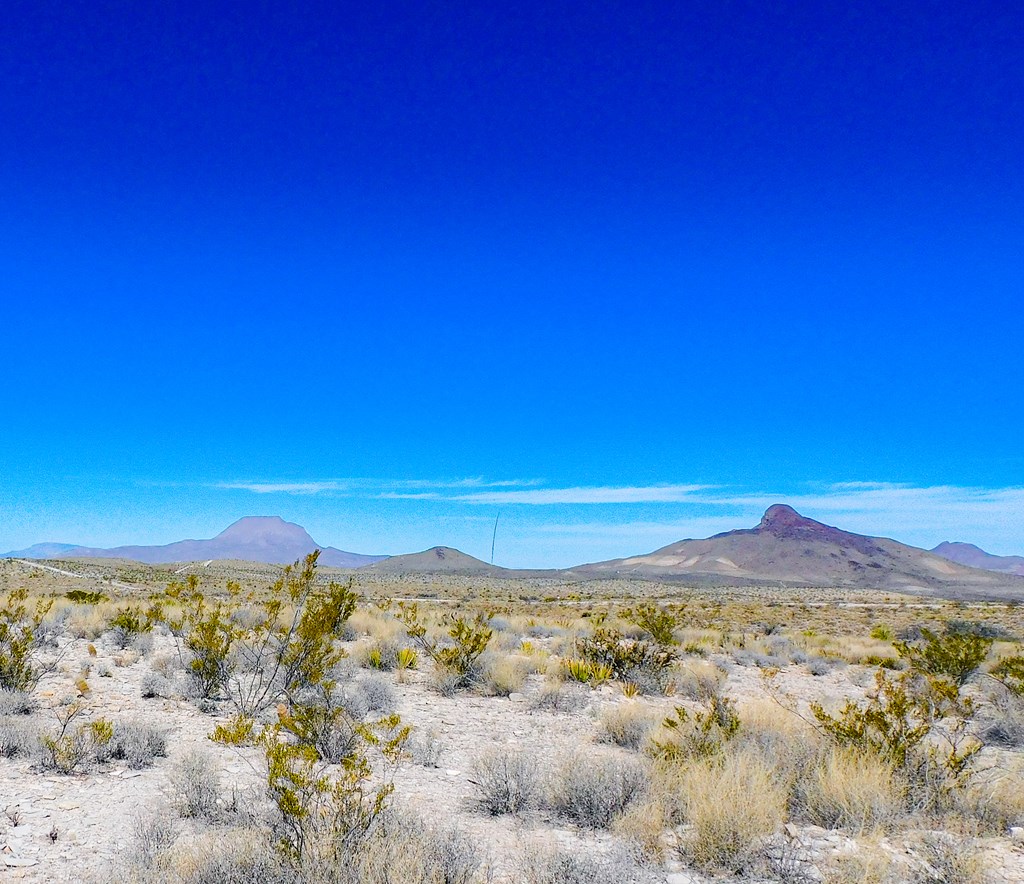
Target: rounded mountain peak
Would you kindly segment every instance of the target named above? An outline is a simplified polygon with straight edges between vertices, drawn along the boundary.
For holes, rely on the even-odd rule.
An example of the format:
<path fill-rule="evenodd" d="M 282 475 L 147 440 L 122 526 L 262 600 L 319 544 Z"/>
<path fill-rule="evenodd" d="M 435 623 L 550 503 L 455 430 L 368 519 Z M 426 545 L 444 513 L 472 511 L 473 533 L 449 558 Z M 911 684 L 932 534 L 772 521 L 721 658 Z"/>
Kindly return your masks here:
<path fill-rule="evenodd" d="M 783 529 L 814 524 L 813 520 L 808 519 L 802 516 L 790 506 L 785 504 L 776 504 L 769 507 L 765 512 L 758 527 L 764 530 Z"/>
<path fill-rule="evenodd" d="M 277 516 L 252 516 L 239 519 L 217 535 L 217 539 L 245 542 L 257 542 L 271 540 L 279 541 L 284 540 L 308 542 L 315 545 L 305 529 L 300 525 L 288 522 Z"/>

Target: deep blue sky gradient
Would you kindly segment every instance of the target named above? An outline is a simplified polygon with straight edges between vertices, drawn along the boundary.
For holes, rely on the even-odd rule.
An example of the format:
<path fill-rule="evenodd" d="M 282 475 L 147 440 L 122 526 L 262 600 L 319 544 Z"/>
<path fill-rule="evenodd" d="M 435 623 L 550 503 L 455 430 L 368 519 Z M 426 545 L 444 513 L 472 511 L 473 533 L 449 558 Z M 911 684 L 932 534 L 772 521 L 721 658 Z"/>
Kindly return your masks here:
<path fill-rule="evenodd" d="M 317 527 L 321 542 L 391 552 L 443 542 L 490 547 L 483 507 L 333 494 L 253 496 L 209 487 L 218 483 L 341 479 L 528 479 L 550 487 L 700 484 L 785 495 L 849 480 L 990 489 L 1024 486 L 1021 320 L 1024 289 L 1024 91 L 1020 66 L 1024 11 L 1009 4 L 656 3 L 518 4 L 168 4 L 10 2 L 0 23 L 0 399 L 0 548 L 48 539 L 103 543 L 203 535 L 248 512 L 278 512 Z M 675 524 L 720 511 L 651 505 L 533 510 L 512 505 L 521 526 L 516 564 L 560 563 L 651 546 L 627 525 Z M 610 527 L 586 550 L 537 532 L 554 523 Z M 1024 518 L 973 539 L 1024 552 Z M 931 539 L 912 514 L 893 512 L 872 529 Z M 952 519 L 951 538 L 975 524 Z"/>

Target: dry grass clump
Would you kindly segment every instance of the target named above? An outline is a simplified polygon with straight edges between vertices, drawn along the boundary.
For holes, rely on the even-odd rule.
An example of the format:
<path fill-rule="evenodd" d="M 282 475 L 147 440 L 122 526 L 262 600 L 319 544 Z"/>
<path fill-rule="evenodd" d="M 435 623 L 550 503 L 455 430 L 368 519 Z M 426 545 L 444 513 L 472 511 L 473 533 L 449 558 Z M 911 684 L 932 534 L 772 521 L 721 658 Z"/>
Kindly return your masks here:
<path fill-rule="evenodd" d="M 322 868 L 306 869 L 304 879 L 311 884 L 411 884 L 471 884 L 487 862 L 478 844 L 457 829 L 432 829 L 410 815 L 390 813 L 362 845 L 351 869 Z"/>
<path fill-rule="evenodd" d="M 200 819 L 210 822 L 218 820 L 223 814 L 224 801 L 221 797 L 221 787 L 219 770 L 213 758 L 208 752 L 193 750 L 185 754 L 170 770 L 170 780 L 174 805 L 180 817 Z"/>
<path fill-rule="evenodd" d="M 928 833 L 915 851 L 921 863 L 913 872 L 909 880 L 914 884 L 981 884 L 984 880 L 984 864 L 981 852 L 976 843 L 971 839 L 958 837 L 948 833 Z"/>
<path fill-rule="evenodd" d="M 641 703 L 627 702 L 604 708 L 598 717 L 598 739 L 604 742 L 613 743 L 627 749 L 638 750 L 642 747 L 659 722 L 659 717 Z"/>
<path fill-rule="evenodd" d="M 839 828 L 858 833 L 890 825 L 903 814 L 906 786 L 892 766 L 876 755 L 844 747 L 830 747 L 824 751 L 797 781 L 794 797 L 795 813 L 808 822 L 826 828 Z"/>
<path fill-rule="evenodd" d="M 534 807 L 539 800 L 542 783 L 535 758 L 523 752 L 504 749 L 496 749 L 477 758 L 473 765 L 471 782 L 478 791 L 480 806 L 491 815 L 520 814 Z"/>
<path fill-rule="evenodd" d="M 532 846 L 521 853 L 516 870 L 516 880 L 525 884 L 650 884 L 657 879 L 626 856 L 618 855 L 599 859 L 559 848 Z"/>
<path fill-rule="evenodd" d="M 484 692 L 493 696 L 507 696 L 513 693 L 521 692 L 525 684 L 527 677 L 534 668 L 533 662 L 526 657 L 519 655 L 503 655 L 495 653 L 487 655 L 483 662 L 481 677 L 481 685 Z"/>
<path fill-rule="evenodd" d="M 779 782 L 770 766 L 756 752 L 740 751 L 696 762 L 674 771 L 676 800 L 683 818 L 689 825 L 682 844 L 683 853 L 701 869 L 739 872 L 751 868 L 760 855 L 765 839 L 776 831 L 784 822 L 787 797 L 787 791 Z"/>
<path fill-rule="evenodd" d="M 34 697 L 27 691 L 0 689 L 0 717 L 15 716 L 24 716 L 31 715 L 36 709 L 38 704 Z"/>
<path fill-rule="evenodd" d="M 530 707 L 535 710 L 566 713 L 572 713 L 583 709 L 590 704 L 590 692 L 587 688 L 577 684 L 568 684 L 557 680 L 545 679 L 540 686 L 536 694 L 530 698 Z"/>
<path fill-rule="evenodd" d="M 1006 760 L 999 766 L 978 774 L 969 781 L 964 788 L 955 791 L 952 796 L 955 803 L 954 810 L 962 817 L 996 834 L 1002 834 L 1011 827 L 1024 825 L 1024 762 L 1018 759 L 1015 763 Z"/>
<path fill-rule="evenodd" d="M 883 846 L 871 842 L 859 842 L 856 849 L 833 856 L 822 866 L 822 884 L 904 884 L 908 873 Z"/>
<path fill-rule="evenodd" d="M 27 719 L 6 716 L 0 719 L 0 758 L 13 758 L 30 756 L 36 750 L 38 741 L 38 733 L 36 727 Z"/>
<path fill-rule="evenodd" d="M 634 802 L 642 798 L 649 788 L 650 776 L 648 767 L 637 759 L 608 756 L 590 756 L 574 755 L 569 758 L 555 771 L 551 781 L 547 804 L 558 815 L 586 828 L 606 828 Z"/>
<path fill-rule="evenodd" d="M 701 700 L 720 692 L 724 685 L 728 675 L 715 664 L 701 660 L 686 660 L 677 665 L 673 672 L 673 684 L 677 695 L 684 698 L 696 700 Z"/>

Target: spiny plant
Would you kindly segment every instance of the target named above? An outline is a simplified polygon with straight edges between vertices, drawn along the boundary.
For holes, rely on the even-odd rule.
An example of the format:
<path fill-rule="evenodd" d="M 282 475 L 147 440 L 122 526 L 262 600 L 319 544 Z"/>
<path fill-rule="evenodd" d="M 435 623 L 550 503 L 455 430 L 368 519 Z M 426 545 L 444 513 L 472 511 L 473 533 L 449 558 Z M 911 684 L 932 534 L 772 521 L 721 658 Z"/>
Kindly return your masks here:
<path fill-rule="evenodd" d="M 39 629 L 43 620 L 52 608 L 53 600 L 38 600 L 32 612 L 27 605 L 28 591 L 22 588 L 10 592 L 0 606 L 0 689 L 11 691 L 30 691 L 35 687 L 45 670 L 40 666 L 38 653 L 40 648 Z"/>
<path fill-rule="evenodd" d="M 678 761 L 709 757 L 717 754 L 723 749 L 723 744 L 734 738 L 740 729 L 741 722 L 733 700 L 713 692 L 704 698 L 704 709 L 691 712 L 682 706 L 676 706 L 673 714 L 664 719 L 663 726 L 668 732 L 667 739 L 651 740 L 650 753 L 656 758 L 669 761 Z"/>
<path fill-rule="evenodd" d="M 447 633 L 453 644 L 443 645 L 428 636 L 426 627 L 420 619 L 417 603 L 399 602 L 399 618 L 404 625 L 408 634 L 433 661 L 437 667 L 454 677 L 454 687 L 459 688 L 468 687 L 476 681 L 478 674 L 478 661 L 490 642 L 493 632 L 488 626 L 489 616 L 479 613 L 471 620 L 451 614 L 447 619 L 448 628 Z"/>
<path fill-rule="evenodd" d="M 611 667 L 601 664 L 596 664 L 588 660 L 573 658 L 568 658 L 563 663 L 563 671 L 570 680 L 597 687 L 608 681 L 614 675 Z"/>
<path fill-rule="evenodd" d="M 681 625 L 682 619 L 680 615 L 659 605 L 648 602 L 644 602 L 631 609 L 626 609 L 620 613 L 624 619 L 640 627 L 658 644 L 664 646 L 676 644 L 674 630 Z"/>

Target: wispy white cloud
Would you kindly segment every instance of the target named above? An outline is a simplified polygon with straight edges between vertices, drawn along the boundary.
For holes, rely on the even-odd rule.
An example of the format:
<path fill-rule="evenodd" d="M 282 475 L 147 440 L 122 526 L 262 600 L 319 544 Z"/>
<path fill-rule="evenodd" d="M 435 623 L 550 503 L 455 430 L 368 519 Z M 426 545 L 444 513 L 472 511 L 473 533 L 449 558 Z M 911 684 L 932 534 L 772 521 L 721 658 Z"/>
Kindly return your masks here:
<path fill-rule="evenodd" d="M 259 494 L 312 495 L 330 493 L 354 496 L 407 498 L 432 497 L 443 491 L 452 491 L 483 488 L 531 487 L 541 484 L 541 479 L 520 479 L 488 480 L 483 477 L 466 477 L 451 479 L 389 479 L 355 478 L 304 481 L 280 481 L 262 480 L 228 481 L 215 483 L 210 487 L 226 490 L 241 490 Z M 428 491 L 402 493 L 407 489 L 432 489 Z"/>
<path fill-rule="evenodd" d="M 347 490 L 348 486 L 338 482 L 221 482 L 211 486 L 219 489 L 230 490 L 243 490 L 258 494 L 273 494 L 312 495 L 330 491 L 336 491 Z"/>
<path fill-rule="evenodd" d="M 653 485 L 649 486 L 602 486 L 555 488 L 535 488 L 519 490 L 491 491 L 453 495 L 449 499 L 464 503 L 500 505 L 512 504 L 533 505 L 672 503 L 699 502 L 698 492 L 708 490 L 714 486 L 696 485 Z"/>

